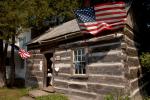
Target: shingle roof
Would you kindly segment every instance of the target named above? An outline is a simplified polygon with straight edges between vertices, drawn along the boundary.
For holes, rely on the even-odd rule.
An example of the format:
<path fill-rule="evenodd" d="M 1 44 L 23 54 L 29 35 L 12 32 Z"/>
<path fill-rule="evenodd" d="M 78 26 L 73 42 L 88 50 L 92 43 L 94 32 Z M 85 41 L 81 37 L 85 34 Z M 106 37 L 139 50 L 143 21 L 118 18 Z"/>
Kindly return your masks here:
<path fill-rule="evenodd" d="M 47 32 L 44 34 L 40 36 L 34 40 L 33 40 L 28 44 L 30 44 L 42 41 L 43 40 L 51 39 L 57 37 L 70 33 L 80 31 L 80 29 L 76 20 L 76 19 L 69 21 L 58 26 L 52 29 L 50 30 L 52 31 Z"/>

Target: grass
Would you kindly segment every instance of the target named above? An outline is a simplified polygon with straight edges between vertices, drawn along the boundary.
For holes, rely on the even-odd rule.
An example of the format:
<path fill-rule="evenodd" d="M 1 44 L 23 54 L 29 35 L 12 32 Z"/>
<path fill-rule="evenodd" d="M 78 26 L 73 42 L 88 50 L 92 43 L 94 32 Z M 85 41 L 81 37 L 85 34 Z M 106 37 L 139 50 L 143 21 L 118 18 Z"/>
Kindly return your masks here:
<path fill-rule="evenodd" d="M 18 100 L 23 96 L 27 95 L 29 90 L 30 89 L 22 88 L 0 88 L 0 100 Z M 55 93 L 56 94 L 51 94 L 47 96 L 45 96 L 37 97 L 36 100 L 68 100 L 68 97 L 61 94 Z"/>
<path fill-rule="evenodd" d="M 36 100 L 69 100 L 68 97 L 61 94 L 51 94 L 47 96 L 45 96 L 37 97 Z"/>
<path fill-rule="evenodd" d="M 23 88 L 19 89 L 15 88 L 0 88 L 0 100 L 19 100 L 20 97 L 27 95 L 28 91 L 27 89 Z"/>

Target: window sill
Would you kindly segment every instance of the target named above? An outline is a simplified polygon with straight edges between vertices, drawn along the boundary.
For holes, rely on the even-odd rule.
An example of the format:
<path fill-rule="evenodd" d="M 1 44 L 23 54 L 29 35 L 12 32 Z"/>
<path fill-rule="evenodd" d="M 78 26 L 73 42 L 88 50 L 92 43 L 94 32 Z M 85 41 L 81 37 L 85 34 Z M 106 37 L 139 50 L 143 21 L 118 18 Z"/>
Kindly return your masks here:
<path fill-rule="evenodd" d="M 78 79 L 87 79 L 88 77 L 88 75 L 84 74 L 78 75 L 74 74 L 76 75 L 72 75 L 71 78 Z"/>

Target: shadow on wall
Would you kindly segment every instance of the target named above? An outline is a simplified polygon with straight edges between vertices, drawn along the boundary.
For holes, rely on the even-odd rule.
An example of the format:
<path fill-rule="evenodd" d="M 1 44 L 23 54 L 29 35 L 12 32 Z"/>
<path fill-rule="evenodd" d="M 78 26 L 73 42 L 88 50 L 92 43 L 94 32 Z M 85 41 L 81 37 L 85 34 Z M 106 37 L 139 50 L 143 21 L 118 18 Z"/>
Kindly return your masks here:
<path fill-rule="evenodd" d="M 149 18 L 148 19 L 149 15 L 148 13 L 150 13 L 147 9 L 148 9 L 146 5 L 150 4 L 149 0 L 133 0 L 133 2 L 131 6 L 131 14 L 133 25 L 134 23 L 133 27 L 135 35 L 134 40 L 140 45 L 135 44 L 136 47 L 138 51 L 138 62 L 136 63 L 139 63 L 141 67 L 142 68 L 139 68 L 136 72 L 136 76 L 139 77 L 138 82 L 138 84 L 134 84 L 132 85 L 136 85 L 139 87 L 136 89 L 140 89 L 140 94 L 142 95 L 143 99 L 148 96 L 150 96 L 150 88 L 147 86 L 149 86 L 148 82 L 150 81 L 149 75 L 150 74 L 146 72 L 140 63 L 140 55 L 143 54 L 141 53 L 146 51 L 146 52 L 150 50 L 150 45 L 147 44 L 150 43 L 150 40 L 148 34 L 150 31 L 147 26 L 148 22 L 150 23 Z"/>

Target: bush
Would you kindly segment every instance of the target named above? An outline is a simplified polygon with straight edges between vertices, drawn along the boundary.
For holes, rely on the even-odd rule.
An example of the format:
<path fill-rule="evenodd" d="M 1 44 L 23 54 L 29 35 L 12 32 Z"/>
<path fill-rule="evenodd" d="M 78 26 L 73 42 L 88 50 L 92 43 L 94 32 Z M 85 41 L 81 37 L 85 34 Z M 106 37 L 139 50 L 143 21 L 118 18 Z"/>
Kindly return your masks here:
<path fill-rule="evenodd" d="M 142 53 L 142 56 L 141 54 L 140 59 L 142 66 L 143 67 L 145 71 L 150 72 L 150 53 L 148 52 L 144 53 Z"/>

